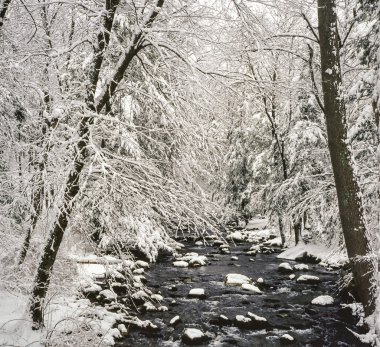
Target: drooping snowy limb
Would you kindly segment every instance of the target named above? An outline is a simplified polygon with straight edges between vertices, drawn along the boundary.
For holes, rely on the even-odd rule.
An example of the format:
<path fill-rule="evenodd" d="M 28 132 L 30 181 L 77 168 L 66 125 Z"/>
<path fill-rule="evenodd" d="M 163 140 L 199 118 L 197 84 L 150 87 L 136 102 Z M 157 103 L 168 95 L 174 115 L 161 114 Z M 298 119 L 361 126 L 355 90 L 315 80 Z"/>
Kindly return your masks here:
<path fill-rule="evenodd" d="M 337 24 L 336 4 L 334 0 L 318 0 L 318 10 L 319 32 L 321 56 L 322 84 L 328 141 L 338 200 L 340 217 L 347 250 L 356 286 L 367 316 L 373 314 L 375 307 L 374 295 L 376 290 L 377 267 L 372 256 L 373 250 L 369 236 L 366 229 L 360 189 L 354 173 L 351 151 L 347 139 L 347 131 L 346 108 L 341 92 L 342 79 L 340 61 L 340 41 Z"/>
<path fill-rule="evenodd" d="M 31 300 L 30 310 L 35 327 L 38 328 L 43 325 L 43 301 L 46 295 L 50 281 L 51 272 L 65 231 L 67 227 L 72 210 L 74 206 L 74 201 L 78 194 L 80 189 L 79 183 L 84 166 L 88 157 L 88 151 L 87 147 L 90 139 L 90 128 L 93 123 L 96 112 L 100 112 L 113 95 L 117 86 L 124 76 L 124 73 L 138 50 L 134 45 L 138 44 L 142 36 L 142 32 L 138 28 L 132 40 L 132 43 L 115 69 L 116 71 L 110 85 L 100 99 L 95 105 L 94 97 L 99 77 L 99 71 L 102 66 L 106 49 L 110 39 L 109 33 L 112 27 L 116 11 L 119 3 L 118 0 L 107 0 L 105 5 L 107 12 L 103 19 L 103 23 L 97 38 L 95 49 L 94 61 L 92 73 L 90 73 L 88 90 L 86 103 L 88 110 L 82 118 L 79 125 L 79 140 L 76 146 L 76 154 L 74 162 L 74 166 L 66 182 L 63 206 L 61 206 L 51 233 L 48 239 L 38 268 Z M 163 4 L 163 0 L 158 0 L 155 4 L 154 8 L 150 13 L 144 22 L 144 25 L 151 26 Z"/>

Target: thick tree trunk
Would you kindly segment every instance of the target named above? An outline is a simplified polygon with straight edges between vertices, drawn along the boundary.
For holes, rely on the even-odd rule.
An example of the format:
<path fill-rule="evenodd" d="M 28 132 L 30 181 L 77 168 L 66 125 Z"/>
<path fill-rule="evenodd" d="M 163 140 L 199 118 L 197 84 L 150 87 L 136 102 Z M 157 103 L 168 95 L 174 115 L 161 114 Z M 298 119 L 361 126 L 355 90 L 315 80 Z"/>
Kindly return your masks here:
<path fill-rule="evenodd" d="M 351 267 L 360 298 L 364 306 L 365 314 L 369 315 L 374 311 L 375 277 L 376 269 L 374 261 L 370 258 L 373 253 L 364 221 L 361 195 L 357 180 L 354 174 L 350 148 L 348 144 L 347 135 L 346 112 L 344 101 L 340 91 L 342 83 L 339 52 L 340 42 L 337 25 L 336 6 L 334 0 L 318 0 L 318 14 L 321 57 L 322 83 L 328 142 L 337 193 L 340 217 L 344 236 Z"/>
<path fill-rule="evenodd" d="M 295 222 L 293 227 L 294 229 L 295 238 L 295 242 L 296 246 L 298 244 L 300 240 L 301 234 L 302 225 L 301 220 L 299 220 Z"/>
<path fill-rule="evenodd" d="M 282 246 L 284 246 L 286 241 L 285 232 L 283 217 L 280 215 L 278 215 L 278 221 L 280 234 Z"/>

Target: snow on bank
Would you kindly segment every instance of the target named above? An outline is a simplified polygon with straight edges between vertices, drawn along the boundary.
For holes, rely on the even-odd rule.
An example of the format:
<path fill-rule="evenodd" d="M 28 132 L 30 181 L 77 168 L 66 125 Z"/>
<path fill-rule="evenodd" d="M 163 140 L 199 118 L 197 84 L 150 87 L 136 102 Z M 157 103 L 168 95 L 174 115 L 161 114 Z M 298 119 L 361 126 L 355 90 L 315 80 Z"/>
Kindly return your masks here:
<path fill-rule="evenodd" d="M 308 244 L 300 243 L 293 247 L 286 250 L 278 255 L 277 258 L 281 259 L 292 260 L 297 260 L 302 258 L 307 257 L 313 258 L 321 262 L 321 265 L 337 266 L 341 266 L 345 264 L 348 260 L 346 254 L 338 252 L 334 249 L 330 249 L 325 246 L 321 244 Z"/>
<path fill-rule="evenodd" d="M 46 327 L 40 330 L 32 330 L 32 321 L 28 314 L 28 297 L 21 295 L 15 295 L 0 290 L 0 346 L 18 346 L 41 347 L 47 343 L 62 342 L 62 339 L 71 339 L 69 345 L 73 343 L 78 346 L 75 336 L 77 334 L 78 338 L 94 342 L 94 345 L 112 345 L 115 343 L 114 338 L 121 337 L 120 330 L 112 328 L 116 323 L 124 318 L 123 315 L 111 312 L 102 307 L 93 306 L 88 299 L 75 299 L 75 297 L 58 298 L 49 303 L 45 311 L 45 323 Z M 69 336 L 64 333 L 70 332 Z M 99 334 L 103 336 L 96 336 Z"/>
<path fill-rule="evenodd" d="M 28 298 L 21 295 L 11 294 L 7 292 L 0 292 L 0 346 L 21 346 L 42 347 L 42 343 L 44 339 L 42 331 L 32 331 L 32 323 L 26 312 L 26 309 Z"/>

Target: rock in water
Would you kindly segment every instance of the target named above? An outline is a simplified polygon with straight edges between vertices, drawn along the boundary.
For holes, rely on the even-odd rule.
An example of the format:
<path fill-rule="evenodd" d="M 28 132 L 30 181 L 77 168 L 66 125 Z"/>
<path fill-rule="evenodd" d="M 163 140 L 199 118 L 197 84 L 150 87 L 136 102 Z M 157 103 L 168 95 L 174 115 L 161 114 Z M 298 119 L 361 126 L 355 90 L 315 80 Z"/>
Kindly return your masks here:
<path fill-rule="evenodd" d="M 250 312 L 247 313 L 248 317 L 241 315 L 237 315 L 235 318 L 235 322 L 236 326 L 242 329 L 261 329 L 268 328 L 269 324 L 267 320 L 263 317 L 261 317 Z"/>
<path fill-rule="evenodd" d="M 207 336 L 200 330 L 195 328 L 186 328 L 182 336 L 182 341 L 187 344 L 190 345 L 195 345 L 200 344 L 208 340 Z"/>
<path fill-rule="evenodd" d="M 278 271 L 282 273 L 289 273 L 293 272 L 293 269 L 290 264 L 285 262 L 286 263 L 281 263 L 278 267 Z"/>
<path fill-rule="evenodd" d="M 318 284 L 320 281 L 319 277 L 310 275 L 300 275 L 302 276 L 298 277 L 296 281 L 308 284 Z"/>
<path fill-rule="evenodd" d="M 322 306 L 332 305 L 334 302 L 334 298 L 328 295 L 323 295 L 315 298 L 311 301 L 312 304 Z"/>
<path fill-rule="evenodd" d="M 180 322 L 181 318 L 180 320 L 180 315 L 179 317 L 178 315 L 174 317 L 170 320 L 169 325 L 174 325 Z"/>
<path fill-rule="evenodd" d="M 250 283 L 251 281 L 247 276 L 239 274 L 227 274 L 226 278 L 225 279 L 225 285 L 236 286 L 240 286 L 245 283 Z"/>
<path fill-rule="evenodd" d="M 184 261 L 174 261 L 173 264 L 173 266 L 178 267 L 187 267 L 189 266 L 188 262 Z"/>
<path fill-rule="evenodd" d="M 296 264 L 294 267 L 294 269 L 300 271 L 309 270 L 309 266 L 306 264 Z"/>
<path fill-rule="evenodd" d="M 190 290 L 188 296 L 191 297 L 200 298 L 204 298 L 206 297 L 204 289 L 200 288 L 195 288 Z"/>
<path fill-rule="evenodd" d="M 262 291 L 256 286 L 248 283 L 244 283 L 241 285 L 242 289 L 249 291 L 253 293 L 260 294 L 262 294 Z"/>
<path fill-rule="evenodd" d="M 291 343 L 295 340 L 294 339 L 291 335 L 287 334 L 285 334 L 280 337 L 280 341 L 285 344 Z"/>

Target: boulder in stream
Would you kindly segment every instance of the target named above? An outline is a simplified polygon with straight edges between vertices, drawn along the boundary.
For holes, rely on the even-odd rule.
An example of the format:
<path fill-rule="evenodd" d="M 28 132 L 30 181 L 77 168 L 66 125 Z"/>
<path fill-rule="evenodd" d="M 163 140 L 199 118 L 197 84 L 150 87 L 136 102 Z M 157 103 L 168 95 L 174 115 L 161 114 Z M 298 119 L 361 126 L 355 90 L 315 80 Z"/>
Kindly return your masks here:
<path fill-rule="evenodd" d="M 202 299 L 206 297 L 204 289 L 200 288 L 194 288 L 190 290 L 188 296 L 194 298 L 200 298 Z"/>
<path fill-rule="evenodd" d="M 319 277 L 310 275 L 302 275 L 298 277 L 296 281 L 299 282 L 300 282 L 307 284 L 316 284 L 320 283 L 320 281 Z"/>
<path fill-rule="evenodd" d="M 225 279 L 225 285 L 234 286 L 240 286 L 245 283 L 251 283 L 251 281 L 247 276 L 239 274 L 234 274 L 234 273 L 232 274 L 227 274 L 226 278 Z"/>
<path fill-rule="evenodd" d="M 311 304 L 315 305 L 324 306 L 333 305 L 334 301 L 334 298 L 328 295 L 322 295 L 315 298 L 311 301 Z"/>
<path fill-rule="evenodd" d="M 185 261 L 181 260 L 179 261 L 174 261 L 173 264 L 174 267 L 180 267 L 184 268 L 189 266 L 189 263 Z"/>
<path fill-rule="evenodd" d="M 282 273 L 292 273 L 293 271 L 293 269 L 289 263 L 285 262 L 283 263 L 281 263 L 278 267 L 278 271 Z"/>
<path fill-rule="evenodd" d="M 182 337 L 182 341 L 186 344 L 191 345 L 195 345 L 200 344 L 207 341 L 208 337 L 200 330 L 195 328 L 186 328 L 183 333 Z"/>
<path fill-rule="evenodd" d="M 258 287 L 252 284 L 246 283 L 244 283 L 241 285 L 242 289 L 246 290 L 252 293 L 261 294 L 263 293 Z"/>

